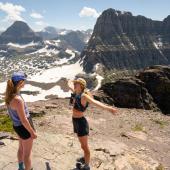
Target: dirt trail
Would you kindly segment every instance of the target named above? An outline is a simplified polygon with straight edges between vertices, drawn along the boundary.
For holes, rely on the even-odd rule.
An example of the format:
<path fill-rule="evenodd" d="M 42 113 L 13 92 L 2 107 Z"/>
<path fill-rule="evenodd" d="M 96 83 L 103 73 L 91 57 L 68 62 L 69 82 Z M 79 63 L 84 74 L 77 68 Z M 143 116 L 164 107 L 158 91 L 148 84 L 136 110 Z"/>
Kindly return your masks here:
<path fill-rule="evenodd" d="M 157 112 L 147 111 L 132 109 L 120 109 L 121 114 L 115 117 L 109 113 L 98 109 L 94 107 L 90 107 L 86 114 L 90 124 L 90 146 L 92 153 L 92 162 L 91 164 L 92 170 L 149 170 L 153 170 L 161 164 L 165 169 L 170 170 L 170 117 L 161 114 Z M 45 113 L 44 117 L 34 118 L 34 123 L 37 129 L 38 137 L 34 144 L 33 155 L 33 162 L 34 170 L 76 170 L 75 167 L 76 159 L 82 155 L 78 141 L 72 131 L 71 115 L 71 111 L 68 106 L 68 100 L 59 100 L 53 100 L 46 102 L 36 102 L 29 105 L 30 110 L 36 113 L 46 112 Z M 2 139 L 6 146 L 0 146 L 0 170 L 15 170 L 17 166 L 16 154 L 18 143 L 16 140 Z"/>

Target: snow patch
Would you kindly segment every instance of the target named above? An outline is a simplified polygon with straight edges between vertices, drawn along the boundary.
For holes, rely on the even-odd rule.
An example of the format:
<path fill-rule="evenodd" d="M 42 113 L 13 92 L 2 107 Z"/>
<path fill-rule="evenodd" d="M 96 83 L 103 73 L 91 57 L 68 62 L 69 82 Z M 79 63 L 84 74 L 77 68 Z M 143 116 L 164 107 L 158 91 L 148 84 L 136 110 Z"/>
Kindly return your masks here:
<path fill-rule="evenodd" d="M 19 44 L 15 43 L 17 44 L 11 42 L 6 45 L 17 48 L 25 48 L 38 45 L 38 43 L 32 42 L 31 42 L 27 44 Z"/>
<path fill-rule="evenodd" d="M 44 54 L 48 56 L 52 56 L 52 54 L 55 55 L 59 53 L 59 51 L 53 48 L 53 49 L 50 48 L 49 50 L 48 45 L 47 45 L 43 48 L 39 49 L 39 50 L 29 54 L 27 55 L 40 54 Z"/>
<path fill-rule="evenodd" d="M 56 82 L 60 80 L 61 78 L 74 79 L 76 75 L 80 73 L 84 73 L 83 70 L 83 69 L 80 65 L 79 61 L 75 63 L 76 64 L 65 65 L 58 67 L 53 68 L 43 71 L 42 72 L 35 75 L 30 78 L 31 81 L 42 82 L 46 83 L 46 82 L 50 83 L 51 82 Z"/>
<path fill-rule="evenodd" d="M 61 88 L 61 87 L 57 85 L 52 88 L 48 90 L 43 90 L 40 88 L 29 85 L 26 85 L 24 89 L 22 90 L 26 90 L 29 89 L 31 91 L 37 91 L 40 93 L 36 95 L 32 95 L 22 94 L 22 95 L 26 102 L 33 102 L 41 100 L 48 100 L 44 97 L 51 95 L 56 95 L 61 98 L 65 98 L 70 96 L 71 92 L 70 91 L 68 92 L 64 92 Z"/>
<path fill-rule="evenodd" d="M 6 53 L 8 52 L 4 50 L 0 50 L 0 53 Z"/>
<path fill-rule="evenodd" d="M 131 47 L 132 47 L 133 50 L 136 50 L 136 48 L 133 43 L 129 42 Z"/>
<path fill-rule="evenodd" d="M 1 84 L 0 82 L 0 87 L 1 91 L 0 92 L 1 94 L 5 93 L 6 86 L 6 82 L 2 82 Z M 0 99 L 2 100 L 4 96 L 2 95 L 0 95 Z M 4 101 L 3 103 L 0 103 L 0 106 L 5 105 Z"/>
<path fill-rule="evenodd" d="M 2 82 L 1 84 L 0 82 L 0 92 L 1 94 L 5 93 L 5 91 L 7 83 L 6 82 Z"/>
<path fill-rule="evenodd" d="M 154 45 L 156 49 L 158 49 L 161 55 L 163 55 L 162 50 L 161 52 L 162 43 L 160 42 L 153 42 L 153 46 Z M 160 47 L 160 45 L 161 45 L 161 46 Z"/>
<path fill-rule="evenodd" d="M 59 60 L 55 61 L 55 64 L 60 65 L 68 63 L 68 62 L 74 58 L 75 58 L 75 52 L 72 51 L 72 50 L 66 49 L 68 50 L 64 51 L 72 56 L 69 58 L 63 58 Z"/>
<path fill-rule="evenodd" d="M 99 89 L 101 87 L 102 81 L 104 78 L 98 74 L 96 74 L 96 78 L 98 82 L 98 83 L 94 90 L 95 91 Z"/>
<path fill-rule="evenodd" d="M 66 92 L 63 91 L 60 86 L 57 85 L 52 88 L 48 90 L 44 90 L 38 87 L 33 86 L 29 84 L 26 84 L 24 88 L 23 87 L 22 91 L 33 92 L 39 92 L 39 94 L 35 95 L 22 94 L 23 97 L 26 102 L 33 102 L 41 100 L 48 100 L 45 97 L 49 95 L 56 95 L 61 98 L 65 98 L 70 96 L 71 92 L 70 91 Z M 4 94 L 6 87 L 6 82 L 2 82 L 4 83 L 0 83 L 0 88 Z M 0 99 L 4 98 L 2 97 L 4 96 L 0 95 Z M 4 105 L 4 103 L 0 103 L 0 106 Z"/>
<path fill-rule="evenodd" d="M 59 33 L 61 35 L 65 35 L 69 32 L 66 30 Z"/>
<path fill-rule="evenodd" d="M 69 60 L 73 59 L 75 56 L 75 52 L 71 51 L 73 50 L 67 49 L 65 52 L 71 55 L 71 58 Z"/>
<path fill-rule="evenodd" d="M 60 42 L 62 41 L 60 40 L 46 40 L 45 43 L 47 45 L 54 45 L 58 47 Z"/>
<path fill-rule="evenodd" d="M 5 58 L 6 57 L 0 57 L 0 61 L 3 61 Z"/>

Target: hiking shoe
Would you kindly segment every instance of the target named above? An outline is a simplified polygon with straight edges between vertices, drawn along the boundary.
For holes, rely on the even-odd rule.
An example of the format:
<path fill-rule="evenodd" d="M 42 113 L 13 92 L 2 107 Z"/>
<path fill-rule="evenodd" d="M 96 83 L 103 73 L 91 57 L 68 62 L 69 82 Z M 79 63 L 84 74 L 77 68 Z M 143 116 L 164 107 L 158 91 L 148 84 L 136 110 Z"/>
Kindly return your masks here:
<path fill-rule="evenodd" d="M 77 162 L 79 162 L 83 164 L 85 164 L 85 158 L 83 157 L 81 157 L 77 159 Z"/>
<path fill-rule="evenodd" d="M 81 169 L 82 170 L 90 170 L 90 166 L 86 164 L 82 166 Z"/>
<path fill-rule="evenodd" d="M 80 170 L 81 170 L 82 164 L 81 162 L 77 162 L 76 164 L 76 168 Z"/>

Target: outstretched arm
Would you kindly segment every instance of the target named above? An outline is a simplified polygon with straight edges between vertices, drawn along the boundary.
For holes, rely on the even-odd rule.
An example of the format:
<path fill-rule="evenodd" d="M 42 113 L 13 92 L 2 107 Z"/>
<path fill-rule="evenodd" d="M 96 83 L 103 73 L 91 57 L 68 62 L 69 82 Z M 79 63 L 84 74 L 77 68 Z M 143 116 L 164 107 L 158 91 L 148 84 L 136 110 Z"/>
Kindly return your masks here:
<path fill-rule="evenodd" d="M 88 102 L 93 104 L 101 108 L 111 112 L 111 113 L 115 114 L 117 111 L 117 109 L 110 106 L 108 106 L 96 100 L 90 96 L 86 94 L 83 94 L 83 96 Z"/>
<path fill-rule="evenodd" d="M 68 86 L 71 91 L 74 92 L 73 82 L 70 80 L 68 80 Z"/>

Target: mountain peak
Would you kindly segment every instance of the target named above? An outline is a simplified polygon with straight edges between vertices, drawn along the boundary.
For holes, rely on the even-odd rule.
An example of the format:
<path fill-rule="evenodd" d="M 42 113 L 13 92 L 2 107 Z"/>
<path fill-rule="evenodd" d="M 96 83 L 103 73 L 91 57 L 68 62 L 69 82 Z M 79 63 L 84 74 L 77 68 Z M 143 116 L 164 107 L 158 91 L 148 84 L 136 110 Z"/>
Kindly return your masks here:
<path fill-rule="evenodd" d="M 164 22 L 170 22 L 170 15 L 168 15 L 164 20 Z"/>
<path fill-rule="evenodd" d="M 132 16 L 132 13 L 127 11 L 123 11 L 117 10 L 110 8 L 106 10 L 101 14 L 104 15 L 112 15 L 113 17 L 113 15 L 117 16 L 126 15 Z"/>
<path fill-rule="evenodd" d="M 152 65 L 157 64 L 169 64 L 170 61 L 168 61 L 169 55 L 167 47 L 163 47 L 165 42 L 169 45 L 169 40 L 166 35 L 169 34 L 170 22 L 169 17 L 166 18 L 164 22 L 158 21 L 153 20 L 140 15 L 134 16 L 129 12 L 124 12 L 118 11 L 114 9 L 109 8 L 103 12 L 101 16 L 97 20 L 94 29 L 93 33 L 86 47 L 80 55 L 83 60 L 84 71 L 91 72 L 96 64 L 100 64 L 104 66 L 108 69 L 114 69 L 112 68 L 121 69 L 138 69 Z"/>
<path fill-rule="evenodd" d="M 44 28 L 43 31 L 44 32 L 52 33 L 53 34 L 57 34 L 58 33 L 56 28 L 52 26 L 48 26 Z"/>
<path fill-rule="evenodd" d="M 28 25 L 28 24 L 22 21 L 16 21 L 5 31 L 8 32 L 14 29 L 15 31 L 17 28 L 18 32 L 20 31 L 24 32 L 25 31 L 29 31 L 34 32 L 32 30 Z"/>
<path fill-rule="evenodd" d="M 25 44 L 33 41 L 35 41 L 33 42 L 42 41 L 41 37 L 38 36 L 28 25 L 28 24 L 22 21 L 15 21 L 6 31 L 1 34 L 0 39 L 0 44 L 12 42 L 13 43 Z"/>

